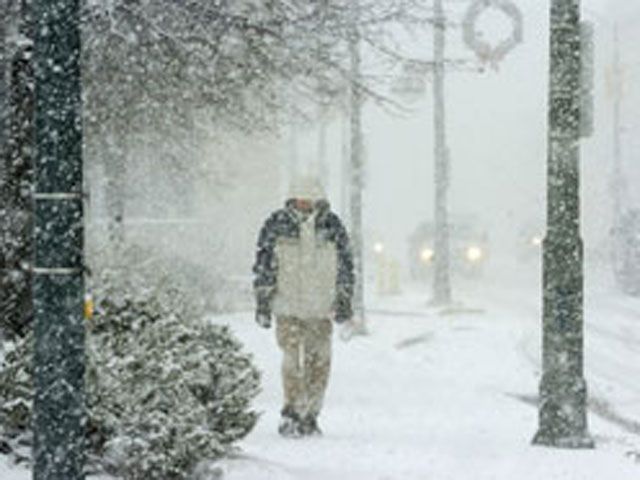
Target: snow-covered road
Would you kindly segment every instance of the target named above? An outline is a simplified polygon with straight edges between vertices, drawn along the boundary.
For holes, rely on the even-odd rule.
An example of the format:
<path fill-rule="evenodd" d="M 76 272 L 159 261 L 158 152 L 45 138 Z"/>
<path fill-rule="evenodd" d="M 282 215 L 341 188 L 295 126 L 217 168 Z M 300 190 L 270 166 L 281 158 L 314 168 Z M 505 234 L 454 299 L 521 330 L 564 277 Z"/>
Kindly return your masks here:
<path fill-rule="evenodd" d="M 635 381 L 640 375 L 639 348 L 634 341 L 640 333 L 640 318 L 631 300 L 595 294 L 587 303 L 587 379 L 593 395 L 589 425 L 598 445 L 593 451 L 552 450 L 529 445 L 537 425 L 537 410 L 534 404 L 539 379 L 540 303 L 535 289 L 504 288 L 487 291 L 476 287 L 462 312 L 446 316 L 425 307 L 425 295 L 406 295 L 386 300 L 373 300 L 369 323 L 371 334 L 345 343 L 335 338 L 333 374 L 321 422 L 325 435 L 320 438 L 297 440 L 280 438 L 276 432 L 281 398 L 278 352 L 272 332 L 259 329 L 246 314 L 216 320 L 230 323 L 252 352 L 264 373 L 264 390 L 256 405 L 264 414 L 255 431 L 242 443 L 243 453 L 223 465 L 228 480 L 298 480 L 343 479 L 362 480 L 567 479 L 583 480 L 607 478 L 637 480 L 640 476 L 640 465 L 634 453 L 640 451 L 640 432 L 633 433 L 634 418 L 640 421 L 640 387 Z"/>

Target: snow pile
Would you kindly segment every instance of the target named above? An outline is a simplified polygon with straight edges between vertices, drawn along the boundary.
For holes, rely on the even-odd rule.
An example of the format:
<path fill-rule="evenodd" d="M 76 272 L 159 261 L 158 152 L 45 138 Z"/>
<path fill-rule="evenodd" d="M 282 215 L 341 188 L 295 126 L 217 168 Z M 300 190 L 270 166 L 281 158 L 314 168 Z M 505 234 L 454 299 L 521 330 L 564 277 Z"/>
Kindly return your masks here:
<path fill-rule="evenodd" d="M 186 297 L 165 277 L 155 286 L 132 281 L 119 280 L 98 303 L 97 314 L 88 326 L 87 361 L 88 450 L 92 467 L 128 479 L 153 478 L 170 480 L 187 478 L 200 462 L 217 459 L 233 451 L 233 444 L 251 431 L 257 420 L 257 415 L 250 407 L 251 400 L 258 394 L 260 375 L 227 327 L 215 326 L 203 321 Z M 27 337 L 6 352 L 4 367 L 0 373 L 0 416 L 3 437 L 17 460 L 28 460 L 31 442 L 29 428 L 32 408 L 31 339 Z"/>

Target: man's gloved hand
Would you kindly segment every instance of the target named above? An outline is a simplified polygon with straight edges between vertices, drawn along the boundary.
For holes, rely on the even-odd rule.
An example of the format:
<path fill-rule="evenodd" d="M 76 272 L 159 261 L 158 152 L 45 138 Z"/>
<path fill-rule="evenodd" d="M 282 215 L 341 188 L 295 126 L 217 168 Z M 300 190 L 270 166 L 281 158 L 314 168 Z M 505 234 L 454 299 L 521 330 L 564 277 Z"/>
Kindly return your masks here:
<path fill-rule="evenodd" d="M 344 324 L 348 322 L 351 318 L 351 316 L 343 315 L 342 315 L 338 312 L 336 312 L 335 319 L 334 319 L 337 324 Z"/>
<path fill-rule="evenodd" d="M 353 338 L 357 333 L 357 329 L 353 320 L 354 319 L 350 319 L 341 323 L 341 328 L 339 334 L 340 339 L 347 342 Z"/>
<path fill-rule="evenodd" d="M 256 311 L 255 320 L 258 325 L 262 327 L 267 329 L 271 327 L 271 316 L 270 312 L 262 311 L 258 310 L 260 311 Z"/>
<path fill-rule="evenodd" d="M 271 309 L 271 299 L 270 294 L 266 291 L 262 290 L 258 290 L 256 295 L 257 305 L 255 319 L 257 324 L 264 328 L 271 328 L 271 316 L 272 318 Z"/>
<path fill-rule="evenodd" d="M 335 302 L 335 315 L 334 319 L 337 324 L 343 324 L 347 322 L 351 319 L 353 314 L 349 297 L 338 295 Z"/>

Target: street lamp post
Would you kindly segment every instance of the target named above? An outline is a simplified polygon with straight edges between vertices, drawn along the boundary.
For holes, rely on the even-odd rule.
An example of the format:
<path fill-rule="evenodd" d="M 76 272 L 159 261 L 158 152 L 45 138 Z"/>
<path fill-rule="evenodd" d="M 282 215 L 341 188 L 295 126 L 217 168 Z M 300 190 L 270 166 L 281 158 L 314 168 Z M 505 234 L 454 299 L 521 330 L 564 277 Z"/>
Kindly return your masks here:
<path fill-rule="evenodd" d="M 35 29 L 34 62 L 36 73 L 34 191 L 35 252 L 33 286 L 35 351 L 34 356 L 34 480 L 79 480 L 84 478 L 85 411 L 84 392 L 84 322 L 82 155 L 79 0 L 34 0 L 33 7 Z"/>
<path fill-rule="evenodd" d="M 350 109 L 350 163 L 349 167 L 350 179 L 350 195 L 349 199 L 352 246 L 356 279 L 353 304 L 354 316 L 359 325 L 364 325 L 364 279 L 363 256 L 362 214 L 364 169 L 364 150 L 362 120 L 363 94 L 361 88 L 361 65 L 362 61 L 359 25 L 360 6 L 358 0 L 353 0 L 351 10 L 353 24 L 349 40 L 350 68 L 351 72 Z"/>
<path fill-rule="evenodd" d="M 442 0 L 434 0 L 434 81 L 433 89 L 434 101 L 434 128 L 435 188 L 435 250 L 437 254 L 434 261 L 433 305 L 448 305 L 451 301 L 450 261 L 448 209 L 449 172 L 450 168 L 446 141 L 445 102 L 444 82 L 445 70 L 445 51 L 446 23 L 443 8 Z"/>
<path fill-rule="evenodd" d="M 581 61 L 580 0 L 552 0 L 550 12 L 550 71 L 547 194 L 547 232 L 543 247 L 543 369 L 540 387 L 539 428 L 532 442 L 538 445 L 569 448 L 591 448 L 594 444 L 587 429 L 587 388 L 583 373 L 583 245 L 580 235 L 580 199 L 579 195 L 580 175 Z"/>
<path fill-rule="evenodd" d="M 448 198 L 450 183 L 451 162 L 446 138 L 445 77 L 446 60 L 445 51 L 447 21 L 443 8 L 443 0 L 434 0 L 433 25 L 433 60 L 434 137 L 435 181 L 435 246 L 433 292 L 432 304 L 437 305 L 449 305 L 452 301 L 450 246 L 449 202 Z M 476 0 L 471 3 L 462 25 L 464 41 L 483 63 L 490 62 L 494 67 L 518 44 L 522 41 L 522 16 L 517 6 L 508 0 Z M 510 18 L 513 24 L 513 32 L 504 40 L 493 46 L 482 40 L 482 36 L 475 31 L 478 18 L 484 10 L 495 7 Z"/>
<path fill-rule="evenodd" d="M 611 188 L 612 186 L 613 212 L 613 229 L 617 237 L 620 226 L 623 209 L 623 196 L 625 192 L 625 185 L 622 167 L 622 96 L 623 92 L 622 77 L 622 70 L 620 56 L 619 32 L 617 24 L 614 27 L 614 51 L 613 68 L 611 81 L 611 85 L 613 98 L 613 166 Z M 619 249 L 617 240 L 614 248 Z M 615 253 L 620 254 L 617 250 Z"/>
<path fill-rule="evenodd" d="M 323 185 L 326 188 L 329 182 L 329 166 L 327 160 L 327 147 L 329 124 L 329 108 L 327 104 L 323 102 L 326 100 L 323 98 L 318 108 L 319 127 L 318 136 L 318 145 L 316 171 Z"/>

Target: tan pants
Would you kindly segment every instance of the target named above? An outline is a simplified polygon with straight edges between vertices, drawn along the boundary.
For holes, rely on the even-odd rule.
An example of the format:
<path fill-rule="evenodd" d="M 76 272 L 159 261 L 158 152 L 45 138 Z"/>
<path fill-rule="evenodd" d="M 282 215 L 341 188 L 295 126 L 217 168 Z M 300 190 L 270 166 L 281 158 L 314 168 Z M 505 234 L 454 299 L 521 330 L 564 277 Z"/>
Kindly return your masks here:
<path fill-rule="evenodd" d="M 278 343 L 284 354 L 282 369 L 285 408 L 289 407 L 302 418 L 308 415 L 317 416 L 321 409 L 329 377 L 331 361 L 331 348 L 332 324 L 329 319 L 315 320 L 304 320 L 288 317 L 278 317 L 277 322 L 276 334 Z"/>

